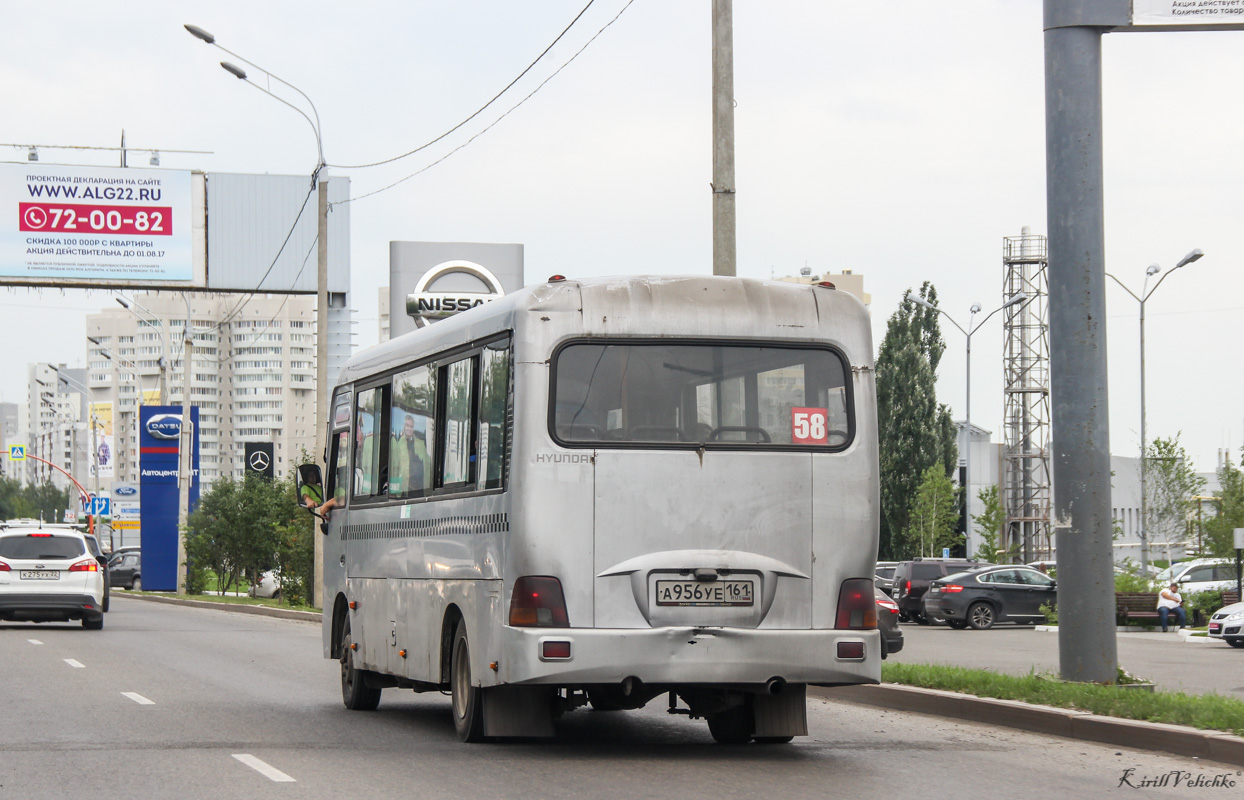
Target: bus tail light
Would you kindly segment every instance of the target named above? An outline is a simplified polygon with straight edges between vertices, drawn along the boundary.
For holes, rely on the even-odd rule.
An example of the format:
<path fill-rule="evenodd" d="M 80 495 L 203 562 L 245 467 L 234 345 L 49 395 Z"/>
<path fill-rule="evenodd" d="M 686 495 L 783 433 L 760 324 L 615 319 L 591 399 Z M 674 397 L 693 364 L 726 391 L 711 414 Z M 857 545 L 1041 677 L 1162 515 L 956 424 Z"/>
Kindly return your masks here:
<path fill-rule="evenodd" d="M 569 627 L 568 616 L 560 582 L 556 577 L 546 576 L 524 576 L 516 580 L 512 595 L 509 618 L 509 625 L 516 627 Z"/>
<path fill-rule="evenodd" d="M 70 572 L 98 572 L 100 567 L 99 563 L 93 559 L 82 560 L 71 565 L 68 570 Z"/>
<path fill-rule="evenodd" d="M 843 581 L 838 600 L 836 625 L 836 629 L 861 630 L 877 628 L 877 609 L 873 580 L 860 578 Z"/>

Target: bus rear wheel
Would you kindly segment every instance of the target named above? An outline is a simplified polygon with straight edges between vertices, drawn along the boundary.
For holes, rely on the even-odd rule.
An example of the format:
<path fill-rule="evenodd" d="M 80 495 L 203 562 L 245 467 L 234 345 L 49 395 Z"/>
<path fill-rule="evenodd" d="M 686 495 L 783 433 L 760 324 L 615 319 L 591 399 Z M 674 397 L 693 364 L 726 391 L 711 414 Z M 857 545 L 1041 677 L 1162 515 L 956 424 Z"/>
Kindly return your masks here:
<path fill-rule="evenodd" d="M 354 662 L 350 622 L 347 616 L 343 625 L 341 639 L 341 682 L 343 702 L 346 708 L 352 710 L 373 710 L 378 707 L 381 697 L 381 689 L 367 686 L 366 681 L 367 671 L 355 668 Z"/>
<path fill-rule="evenodd" d="M 450 674 L 451 700 L 455 729 L 462 742 L 481 742 L 484 738 L 482 691 L 479 687 L 473 685 L 470 661 L 470 651 L 465 623 L 459 623 L 455 632 L 451 653 Z"/>
<path fill-rule="evenodd" d="M 751 701 L 746 701 L 735 707 L 722 711 L 705 715 L 710 733 L 715 741 L 721 744 L 745 744 L 752 739 L 755 729 L 755 716 Z"/>

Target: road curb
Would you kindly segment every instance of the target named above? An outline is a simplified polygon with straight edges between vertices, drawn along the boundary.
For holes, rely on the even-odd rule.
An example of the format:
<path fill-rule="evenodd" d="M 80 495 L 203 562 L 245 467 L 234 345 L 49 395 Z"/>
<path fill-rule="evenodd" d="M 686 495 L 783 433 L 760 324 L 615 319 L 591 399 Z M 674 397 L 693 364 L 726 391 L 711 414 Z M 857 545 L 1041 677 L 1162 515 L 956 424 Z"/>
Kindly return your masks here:
<path fill-rule="evenodd" d="M 1237 766 L 1244 766 L 1244 738 L 1219 731 L 1209 731 L 1183 726 L 1103 716 L 1077 710 L 1028 704 L 1014 701 L 978 697 L 959 693 L 892 684 L 811 688 L 811 694 L 825 698 L 904 711 L 930 714 L 1008 727 L 1067 738 L 1091 741 L 1123 747 L 1208 759 Z"/>
<path fill-rule="evenodd" d="M 318 623 L 322 621 L 322 613 L 310 612 L 269 607 L 195 600 L 149 594 L 137 594 L 125 593 L 114 595 L 118 597 L 138 599 L 152 602 L 217 610 Z"/>

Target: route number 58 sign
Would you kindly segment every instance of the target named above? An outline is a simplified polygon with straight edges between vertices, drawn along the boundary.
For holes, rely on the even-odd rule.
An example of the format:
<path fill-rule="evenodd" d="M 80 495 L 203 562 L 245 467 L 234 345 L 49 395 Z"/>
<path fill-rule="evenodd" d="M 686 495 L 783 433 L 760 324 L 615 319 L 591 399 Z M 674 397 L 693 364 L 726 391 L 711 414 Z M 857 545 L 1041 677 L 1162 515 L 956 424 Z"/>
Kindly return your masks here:
<path fill-rule="evenodd" d="M 827 409 L 821 408 L 815 408 L 793 407 L 791 411 L 792 415 L 792 442 L 796 444 L 817 445 L 828 445 Z"/>

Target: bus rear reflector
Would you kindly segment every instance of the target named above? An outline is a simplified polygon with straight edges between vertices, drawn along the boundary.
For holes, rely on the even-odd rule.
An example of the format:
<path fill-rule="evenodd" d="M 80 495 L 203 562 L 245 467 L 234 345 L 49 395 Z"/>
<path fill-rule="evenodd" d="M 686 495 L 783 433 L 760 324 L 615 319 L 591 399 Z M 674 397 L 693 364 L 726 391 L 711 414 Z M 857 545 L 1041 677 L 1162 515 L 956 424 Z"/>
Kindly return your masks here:
<path fill-rule="evenodd" d="M 542 659 L 569 659 L 571 656 L 571 643 L 568 641 L 544 641 L 542 644 Z"/>
<path fill-rule="evenodd" d="M 865 655 L 864 643 L 860 642 L 837 642 L 837 657 L 840 659 L 863 659 Z"/>
<path fill-rule="evenodd" d="M 841 587 L 838 602 L 836 624 L 836 629 L 858 630 L 873 629 L 877 628 L 877 607 L 873 580 L 858 578 L 845 580 Z"/>
<path fill-rule="evenodd" d="M 509 617 L 509 625 L 516 627 L 569 627 L 568 616 L 560 582 L 556 577 L 546 576 L 524 576 L 516 580 L 512 595 Z"/>

